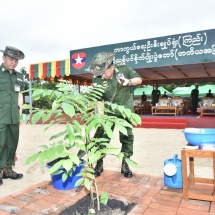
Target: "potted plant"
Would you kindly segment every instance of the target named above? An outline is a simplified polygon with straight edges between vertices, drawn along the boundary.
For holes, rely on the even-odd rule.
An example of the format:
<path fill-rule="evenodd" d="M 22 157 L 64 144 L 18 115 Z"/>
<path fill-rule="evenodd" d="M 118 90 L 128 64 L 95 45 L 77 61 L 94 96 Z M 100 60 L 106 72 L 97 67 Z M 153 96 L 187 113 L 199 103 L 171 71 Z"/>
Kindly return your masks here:
<path fill-rule="evenodd" d="M 141 121 L 140 116 L 130 111 L 130 110 L 116 104 L 112 102 L 108 102 L 104 103 L 110 107 L 108 109 L 104 108 L 104 113 L 100 115 L 97 111 L 97 100 L 99 100 L 104 90 L 103 86 L 94 85 L 87 88 L 84 92 L 78 93 L 74 86 L 65 83 L 61 83 L 56 86 L 57 90 L 45 89 L 29 89 L 33 91 L 32 96 L 34 100 L 38 100 L 43 97 L 49 97 L 52 102 L 52 109 L 36 109 L 24 104 L 23 109 L 31 108 L 31 122 L 35 125 L 41 118 L 43 123 L 48 122 L 47 129 L 57 123 L 62 123 L 64 126 L 64 130 L 60 132 L 56 132 L 56 134 L 50 137 L 51 143 L 42 145 L 41 150 L 31 156 L 26 161 L 26 165 L 38 159 L 40 164 L 44 165 L 48 162 L 54 162 L 48 171 L 52 175 L 62 174 L 62 180 L 66 181 L 83 161 L 82 160 L 79 151 L 84 152 L 84 167 L 78 175 L 82 177 L 76 182 L 75 187 L 83 184 L 90 193 L 92 201 L 97 200 L 97 209 L 100 210 L 100 202 L 105 204 L 108 200 L 108 195 L 105 191 L 100 197 L 98 190 L 94 173 L 94 166 L 98 160 L 108 154 L 116 156 L 120 159 L 122 159 L 124 155 L 110 143 L 108 139 L 94 137 L 95 130 L 103 128 L 110 139 L 114 138 L 114 134 L 111 128 L 113 124 L 115 124 L 115 128 L 126 135 L 126 131 L 125 127 L 132 127 L 132 125 L 138 125 Z M 29 116 L 23 114 L 21 117 L 21 121 L 25 121 L 29 120 Z M 128 118 L 130 123 L 116 115 L 115 112 L 119 112 L 124 118 Z M 127 163 L 133 167 L 137 164 L 128 158 Z M 118 86 L 116 90 L 120 90 L 120 86 Z M 97 194 L 95 199 L 93 193 Z M 54 116 L 53 120 L 50 118 Z M 63 172 L 61 168 L 65 170 Z"/>

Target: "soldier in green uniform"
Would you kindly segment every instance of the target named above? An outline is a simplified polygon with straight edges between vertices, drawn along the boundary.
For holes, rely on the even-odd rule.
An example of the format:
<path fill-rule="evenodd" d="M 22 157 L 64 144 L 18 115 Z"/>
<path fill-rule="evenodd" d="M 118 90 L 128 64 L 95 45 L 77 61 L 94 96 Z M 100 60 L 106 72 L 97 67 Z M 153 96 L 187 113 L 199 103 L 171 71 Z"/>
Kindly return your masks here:
<path fill-rule="evenodd" d="M 18 65 L 18 61 L 24 58 L 24 53 L 18 49 L 10 46 L 6 46 L 5 50 L 0 50 L 3 54 L 3 62 L 0 67 L 0 129 L 0 186 L 3 182 L 2 179 L 8 179 L 6 178 L 15 179 L 19 179 L 23 177 L 23 174 L 19 174 L 13 171 L 12 167 L 15 163 L 14 162 L 14 156 L 17 148 L 19 136 L 19 108 L 18 104 L 22 105 L 23 101 L 23 97 L 20 92 L 23 86 L 23 75 L 15 70 L 16 66 Z"/>
<path fill-rule="evenodd" d="M 95 55 L 90 65 L 90 72 L 94 75 L 92 81 L 100 85 L 104 86 L 106 90 L 103 95 L 103 101 L 111 101 L 114 93 L 117 87 L 117 82 L 123 83 L 123 86 L 118 93 L 114 101 L 114 103 L 118 104 L 130 109 L 134 113 L 134 107 L 133 100 L 130 87 L 137 85 L 142 83 L 142 80 L 139 74 L 134 70 L 123 63 L 121 64 L 113 64 L 113 59 L 115 55 L 114 53 L 107 53 L 103 52 Z M 120 141 L 122 145 L 121 150 L 127 158 L 133 155 L 133 145 L 134 137 L 131 128 L 127 128 L 128 137 L 120 133 Z M 124 174 L 124 177 L 132 177 L 133 175 L 129 167 L 124 158 L 123 158 L 121 170 L 121 173 Z M 99 159 L 95 168 L 94 173 L 96 177 L 100 175 L 103 171 L 103 159 Z M 106 136 L 103 131 L 98 134 L 97 132 L 97 137 Z"/>

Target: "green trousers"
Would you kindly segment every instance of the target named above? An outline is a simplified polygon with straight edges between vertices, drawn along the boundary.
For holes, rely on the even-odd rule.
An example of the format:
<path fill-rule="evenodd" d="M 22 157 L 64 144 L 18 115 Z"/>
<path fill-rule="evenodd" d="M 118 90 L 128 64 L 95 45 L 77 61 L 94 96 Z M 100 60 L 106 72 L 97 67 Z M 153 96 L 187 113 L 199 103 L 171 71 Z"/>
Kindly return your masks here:
<path fill-rule="evenodd" d="M 119 131 L 120 137 L 120 141 L 122 145 L 121 148 L 121 153 L 122 151 L 125 155 L 125 156 L 129 157 L 133 155 L 133 146 L 134 136 L 131 128 L 127 127 L 126 126 L 128 136 L 125 135 L 120 132 Z M 107 138 L 109 139 L 107 135 L 107 134 L 104 133 L 104 129 L 101 127 L 99 128 L 98 128 L 96 132 L 94 137 L 99 138 Z M 113 132 L 115 126 L 113 125 L 111 129 L 112 129 Z"/>
<path fill-rule="evenodd" d="M 0 168 L 3 168 L 6 164 L 13 165 L 15 164 L 14 160 L 14 156 L 18 145 L 19 133 L 19 124 L 0 124 Z"/>

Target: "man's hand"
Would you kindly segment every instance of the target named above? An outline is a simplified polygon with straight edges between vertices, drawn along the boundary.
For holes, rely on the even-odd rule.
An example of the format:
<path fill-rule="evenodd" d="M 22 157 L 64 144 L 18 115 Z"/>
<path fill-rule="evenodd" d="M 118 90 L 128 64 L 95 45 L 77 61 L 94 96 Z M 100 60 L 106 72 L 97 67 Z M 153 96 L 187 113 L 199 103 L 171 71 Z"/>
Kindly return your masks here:
<path fill-rule="evenodd" d="M 129 84 L 130 80 L 125 78 L 124 78 L 117 79 L 118 82 L 124 86 L 129 86 Z"/>

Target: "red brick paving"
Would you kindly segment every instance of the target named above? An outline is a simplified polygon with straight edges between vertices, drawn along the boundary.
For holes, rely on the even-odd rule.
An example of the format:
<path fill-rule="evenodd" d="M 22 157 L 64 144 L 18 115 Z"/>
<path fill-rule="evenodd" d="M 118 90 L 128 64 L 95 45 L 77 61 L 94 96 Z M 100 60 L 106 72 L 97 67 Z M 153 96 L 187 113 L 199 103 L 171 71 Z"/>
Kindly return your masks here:
<path fill-rule="evenodd" d="M 105 170 L 101 176 L 97 178 L 97 182 L 100 192 L 107 191 L 110 198 L 122 199 L 126 199 L 129 203 L 133 202 L 137 203 L 129 214 L 130 215 L 176 215 L 187 215 L 191 214 L 200 215 L 215 214 L 215 202 L 202 201 L 189 199 L 188 201 L 184 201 L 182 197 L 182 189 L 176 189 L 165 187 L 162 177 L 156 177 L 142 174 L 134 175 L 134 177 L 129 179 L 123 177 L 123 175 L 115 171 Z M 52 215 L 56 215 L 66 208 L 72 205 L 87 194 L 84 188 L 80 187 L 76 189 L 63 191 L 54 189 L 50 181 L 45 181 L 22 191 L 0 199 L 0 214 L 3 215 L 15 214 L 22 215 L 40 215 L 45 214 Z M 213 186 L 200 184 L 192 188 L 195 190 L 200 190 L 206 193 L 213 193 Z"/>

